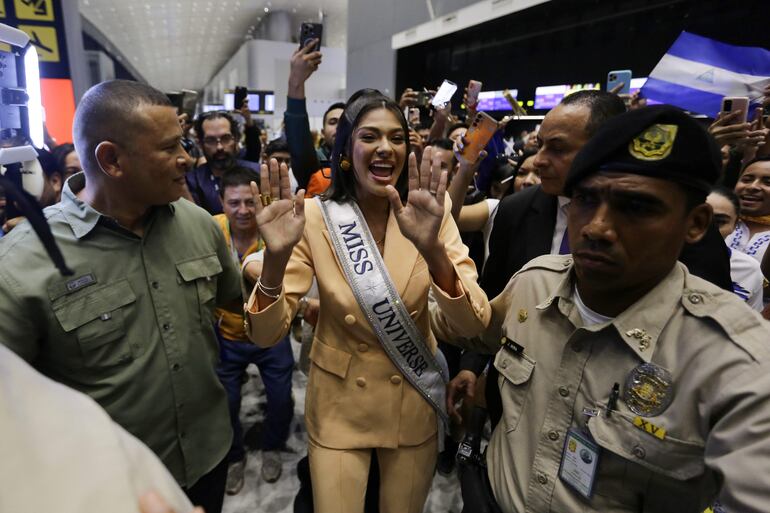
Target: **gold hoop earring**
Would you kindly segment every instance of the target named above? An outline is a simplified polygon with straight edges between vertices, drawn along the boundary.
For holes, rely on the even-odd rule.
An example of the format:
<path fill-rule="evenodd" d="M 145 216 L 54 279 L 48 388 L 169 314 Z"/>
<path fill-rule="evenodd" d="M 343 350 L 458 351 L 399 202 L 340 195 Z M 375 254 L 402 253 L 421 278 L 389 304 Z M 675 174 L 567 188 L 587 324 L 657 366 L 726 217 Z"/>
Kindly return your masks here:
<path fill-rule="evenodd" d="M 349 171 L 351 167 L 351 164 L 349 160 L 345 157 L 341 157 L 340 160 L 339 166 L 342 171 Z"/>

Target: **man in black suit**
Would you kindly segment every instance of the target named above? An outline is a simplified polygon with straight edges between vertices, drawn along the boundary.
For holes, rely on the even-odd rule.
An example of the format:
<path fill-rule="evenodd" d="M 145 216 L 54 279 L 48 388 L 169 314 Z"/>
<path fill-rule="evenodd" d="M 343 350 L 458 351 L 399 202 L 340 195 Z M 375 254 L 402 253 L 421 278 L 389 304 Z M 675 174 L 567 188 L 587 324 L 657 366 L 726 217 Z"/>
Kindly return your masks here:
<path fill-rule="evenodd" d="M 490 298 L 497 296 L 503 289 L 512 275 L 531 259 L 544 254 L 558 253 L 563 246 L 568 253 L 567 245 L 561 246 L 566 227 L 566 206 L 569 200 L 561 195 L 565 179 L 576 154 L 606 120 L 625 111 L 625 107 L 621 99 L 616 95 L 601 91 L 584 90 L 565 97 L 560 104 L 549 112 L 544 119 L 537 137 L 539 149 L 533 162 L 540 175 L 541 185 L 525 189 L 504 199 L 499 206 L 490 240 L 490 253 L 483 272 L 482 285 Z"/>

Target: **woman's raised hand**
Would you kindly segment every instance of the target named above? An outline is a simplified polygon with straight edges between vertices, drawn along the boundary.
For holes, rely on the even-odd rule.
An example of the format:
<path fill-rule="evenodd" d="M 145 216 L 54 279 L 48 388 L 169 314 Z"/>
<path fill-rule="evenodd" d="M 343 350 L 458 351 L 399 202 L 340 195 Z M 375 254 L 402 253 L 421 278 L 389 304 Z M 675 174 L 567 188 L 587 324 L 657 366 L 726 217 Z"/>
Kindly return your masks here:
<path fill-rule="evenodd" d="M 390 203 L 402 234 L 413 243 L 418 250 L 423 254 L 437 247 L 439 243 L 438 236 L 444 213 L 444 199 L 446 194 L 448 175 L 447 170 L 442 170 L 439 152 L 429 146 L 423 152 L 421 164 L 418 169 L 415 153 L 410 153 L 408 163 L 409 175 L 408 180 L 409 188 L 407 204 L 403 205 L 396 189 L 390 184 L 387 189 Z"/>
<path fill-rule="evenodd" d="M 262 163 L 261 167 L 259 188 L 253 180 L 250 185 L 256 208 L 256 220 L 260 234 L 264 240 L 268 252 L 276 254 L 285 253 L 290 253 L 302 236 L 305 222 L 304 209 L 304 190 L 300 189 L 296 194 L 292 195 L 288 167 L 284 164 L 278 164 L 277 159 L 271 159 L 268 165 Z"/>

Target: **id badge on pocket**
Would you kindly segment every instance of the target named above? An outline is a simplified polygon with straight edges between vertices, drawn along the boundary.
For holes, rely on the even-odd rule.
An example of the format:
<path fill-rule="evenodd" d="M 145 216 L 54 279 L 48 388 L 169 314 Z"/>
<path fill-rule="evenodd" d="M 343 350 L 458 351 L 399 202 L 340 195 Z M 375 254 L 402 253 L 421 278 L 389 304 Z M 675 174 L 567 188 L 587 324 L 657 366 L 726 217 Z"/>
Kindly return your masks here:
<path fill-rule="evenodd" d="M 598 445 L 591 440 L 589 436 L 573 428 L 568 430 L 565 442 L 559 470 L 559 478 L 586 499 L 591 499 L 593 492 L 601 449 Z"/>

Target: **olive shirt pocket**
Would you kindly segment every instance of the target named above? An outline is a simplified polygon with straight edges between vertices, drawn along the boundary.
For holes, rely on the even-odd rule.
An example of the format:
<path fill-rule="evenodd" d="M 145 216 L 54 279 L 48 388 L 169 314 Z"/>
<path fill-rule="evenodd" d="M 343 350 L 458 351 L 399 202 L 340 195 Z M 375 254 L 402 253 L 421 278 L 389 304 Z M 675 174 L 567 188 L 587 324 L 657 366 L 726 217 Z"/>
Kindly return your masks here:
<path fill-rule="evenodd" d="M 175 264 L 182 281 L 197 288 L 197 303 L 191 306 L 191 313 L 197 312 L 203 326 L 211 325 L 214 320 L 214 309 L 216 305 L 217 276 L 224 271 L 216 253 L 187 260 Z"/>
<path fill-rule="evenodd" d="M 498 383 L 503 404 L 503 418 L 505 422 L 507 432 L 516 430 L 521 418 L 529 393 L 531 378 L 536 362 L 525 353 L 514 354 L 503 347 L 497 354 L 493 364 L 500 374 Z"/>
<path fill-rule="evenodd" d="M 57 298 L 52 303 L 52 309 L 63 331 L 76 337 L 85 366 L 94 368 L 107 367 L 131 361 L 134 357 L 130 342 L 126 340 L 125 308 L 136 301 L 136 296 L 128 281 L 124 279 L 119 281 L 99 286 L 92 286 L 75 293 Z"/>

